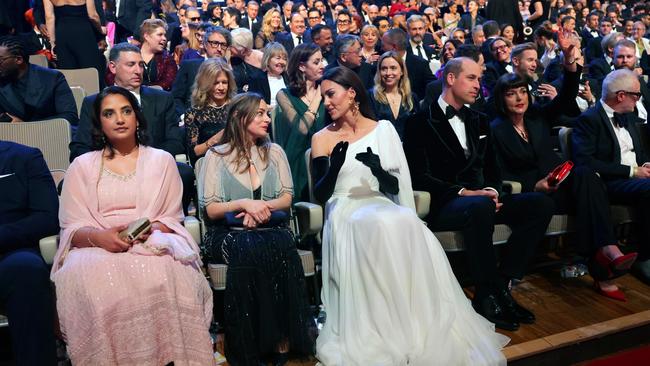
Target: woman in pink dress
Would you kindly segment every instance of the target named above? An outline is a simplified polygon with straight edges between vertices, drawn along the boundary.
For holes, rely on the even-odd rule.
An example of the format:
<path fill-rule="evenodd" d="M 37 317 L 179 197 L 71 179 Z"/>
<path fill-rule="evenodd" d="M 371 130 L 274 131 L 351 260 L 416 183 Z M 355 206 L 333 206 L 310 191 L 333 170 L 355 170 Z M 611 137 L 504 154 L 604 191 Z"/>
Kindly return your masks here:
<path fill-rule="evenodd" d="M 173 157 L 166 152 L 146 146 L 146 123 L 135 98 L 128 90 L 110 86 L 99 94 L 94 103 L 93 133 L 95 150 L 75 159 L 66 174 L 59 215 L 61 228 L 60 242 L 51 276 L 56 285 L 58 314 L 72 363 L 76 365 L 165 365 L 172 362 L 176 365 L 212 365 L 214 361 L 209 330 L 212 314 L 212 291 L 201 272 L 197 245 L 182 224 L 183 216 L 181 207 L 182 185 Z M 131 243 L 124 242 L 117 234 L 138 218 L 148 218 L 153 226 L 141 239 Z"/>

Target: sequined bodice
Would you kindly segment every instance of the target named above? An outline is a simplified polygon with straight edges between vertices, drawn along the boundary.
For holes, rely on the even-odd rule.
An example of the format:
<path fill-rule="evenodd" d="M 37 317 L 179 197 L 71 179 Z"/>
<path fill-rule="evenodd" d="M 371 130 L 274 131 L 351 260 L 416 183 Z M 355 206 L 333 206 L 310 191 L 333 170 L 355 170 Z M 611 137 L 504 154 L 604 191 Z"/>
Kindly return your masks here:
<path fill-rule="evenodd" d="M 98 205 L 99 211 L 111 226 L 116 226 L 128 223 L 136 219 L 137 178 L 134 173 L 125 176 L 116 174 L 105 168 L 104 169 L 98 184 Z"/>

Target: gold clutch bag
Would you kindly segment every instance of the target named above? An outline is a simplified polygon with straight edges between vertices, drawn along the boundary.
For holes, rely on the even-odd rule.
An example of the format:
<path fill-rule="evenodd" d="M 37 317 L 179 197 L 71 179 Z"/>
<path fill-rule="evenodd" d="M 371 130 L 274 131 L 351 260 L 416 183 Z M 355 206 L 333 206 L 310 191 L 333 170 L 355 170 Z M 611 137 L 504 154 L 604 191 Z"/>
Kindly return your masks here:
<path fill-rule="evenodd" d="M 134 221 L 129 224 L 128 228 L 122 231 L 118 234 L 120 238 L 126 242 L 131 243 L 138 239 L 143 233 L 147 232 L 151 228 L 151 224 L 148 218 L 141 218 Z"/>

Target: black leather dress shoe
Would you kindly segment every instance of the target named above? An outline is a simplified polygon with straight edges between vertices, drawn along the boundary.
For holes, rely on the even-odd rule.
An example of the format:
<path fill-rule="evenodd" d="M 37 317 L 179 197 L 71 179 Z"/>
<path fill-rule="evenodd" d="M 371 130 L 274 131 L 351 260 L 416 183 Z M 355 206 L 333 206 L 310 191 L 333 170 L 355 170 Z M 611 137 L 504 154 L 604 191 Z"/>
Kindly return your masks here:
<path fill-rule="evenodd" d="M 491 322 L 494 323 L 497 328 L 509 331 L 514 331 L 519 329 L 519 323 L 512 319 L 511 315 L 505 312 L 503 308 L 500 306 L 496 296 L 491 294 L 492 295 L 485 296 L 479 299 L 475 299 L 472 303 L 475 311 Z"/>
<path fill-rule="evenodd" d="M 530 311 L 526 309 L 517 303 L 512 296 L 509 290 L 505 289 L 498 292 L 498 299 L 499 303 L 502 307 L 505 313 L 509 314 L 512 319 L 520 323 L 531 324 L 535 322 L 535 315 Z"/>

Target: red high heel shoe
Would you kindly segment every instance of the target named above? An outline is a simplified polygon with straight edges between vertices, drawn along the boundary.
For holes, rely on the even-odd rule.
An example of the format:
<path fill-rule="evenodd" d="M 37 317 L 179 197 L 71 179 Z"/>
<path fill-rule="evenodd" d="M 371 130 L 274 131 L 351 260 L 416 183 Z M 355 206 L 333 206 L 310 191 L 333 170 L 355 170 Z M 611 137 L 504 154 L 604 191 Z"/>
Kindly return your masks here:
<path fill-rule="evenodd" d="M 594 288 L 596 292 L 603 296 L 616 300 L 620 301 L 625 302 L 627 301 L 624 292 L 623 292 L 619 289 L 611 291 L 607 291 L 602 289 L 600 286 L 598 281 L 594 281 Z"/>
<path fill-rule="evenodd" d="M 590 272 L 592 273 L 592 277 L 602 280 L 607 280 L 619 277 L 627 273 L 636 259 L 638 254 L 635 252 L 620 256 L 612 260 L 605 255 L 602 250 L 598 250 L 592 259 L 590 267 Z"/>

